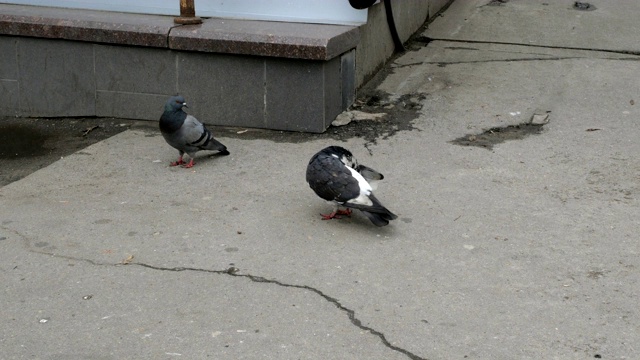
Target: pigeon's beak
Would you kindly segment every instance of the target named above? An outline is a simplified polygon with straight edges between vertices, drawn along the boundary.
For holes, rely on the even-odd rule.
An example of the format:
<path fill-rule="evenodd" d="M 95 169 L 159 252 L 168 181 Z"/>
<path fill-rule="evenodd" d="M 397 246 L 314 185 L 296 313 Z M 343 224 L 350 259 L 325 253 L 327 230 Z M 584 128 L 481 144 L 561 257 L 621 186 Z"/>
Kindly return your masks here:
<path fill-rule="evenodd" d="M 187 107 L 188 107 L 186 102 L 182 103 L 182 106 Z"/>

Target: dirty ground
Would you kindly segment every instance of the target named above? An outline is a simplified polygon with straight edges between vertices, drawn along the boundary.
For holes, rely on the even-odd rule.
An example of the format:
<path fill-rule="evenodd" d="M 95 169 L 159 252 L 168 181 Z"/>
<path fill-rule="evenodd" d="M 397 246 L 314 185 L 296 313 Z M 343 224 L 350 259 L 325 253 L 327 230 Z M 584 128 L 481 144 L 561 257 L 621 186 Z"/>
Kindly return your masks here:
<path fill-rule="evenodd" d="M 108 118 L 58 118 L 54 119 L 38 118 L 24 118 L 2 117 L 0 121 L 0 171 L 0 187 L 23 178 L 32 173 L 62 158 L 93 144 L 117 134 L 134 126 L 148 126 L 145 122 Z"/>

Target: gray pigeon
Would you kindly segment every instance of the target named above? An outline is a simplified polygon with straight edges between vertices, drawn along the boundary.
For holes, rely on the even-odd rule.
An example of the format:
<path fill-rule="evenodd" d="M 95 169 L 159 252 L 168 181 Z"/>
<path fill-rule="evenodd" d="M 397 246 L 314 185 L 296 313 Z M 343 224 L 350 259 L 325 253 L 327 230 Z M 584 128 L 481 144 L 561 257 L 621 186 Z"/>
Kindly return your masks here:
<path fill-rule="evenodd" d="M 377 181 L 384 178 L 382 174 L 364 165 L 359 165 L 350 151 L 338 146 L 330 146 L 320 151 L 311 158 L 306 171 L 306 180 L 313 191 L 320 197 L 331 203 L 334 207 L 331 213 L 322 215 L 323 220 L 328 220 L 334 218 L 341 218 L 337 215 L 351 215 L 351 208 L 360 210 L 375 226 L 383 226 L 388 225 L 389 221 L 397 218 L 397 216 L 384 207 L 372 192 Z M 345 210 L 339 210 L 340 206 L 348 208 Z"/>
<path fill-rule="evenodd" d="M 181 96 L 171 96 L 165 104 L 164 111 L 159 122 L 159 127 L 162 134 L 167 143 L 179 151 L 179 158 L 176 162 L 172 162 L 171 166 L 183 165 L 187 168 L 193 168 L 195 152 L 202 150 L 217 150 L 222 155 L 229 155 L 226 146 L 214 139 L 212 135 L 208 129 L 194 117 L 183 111 L 182 108 L 187 106 L 185 99 Z M 189 164 L 183 160 L 184 152 L 188 154 L 190 158 Z"/>

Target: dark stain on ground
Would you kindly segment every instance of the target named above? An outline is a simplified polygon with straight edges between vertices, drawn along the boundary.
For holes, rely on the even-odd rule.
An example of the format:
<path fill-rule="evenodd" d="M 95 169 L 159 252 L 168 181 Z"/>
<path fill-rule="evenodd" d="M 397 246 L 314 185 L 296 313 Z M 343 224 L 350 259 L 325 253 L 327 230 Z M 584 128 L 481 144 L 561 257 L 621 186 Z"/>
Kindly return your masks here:
<path fill-rule="evenodd" d="M 22 178 L 39 169 L 49 165 L 62 157 L 67 156 L 99 141 L 103 140 L 127 129 L 135 124 L 142 123 L 138 121 L 104 118 L 60 118 L 50 119 L 0 117 L 0 187 Z"/>
<path fill-rule="evenodd" d="M 366 97 L 357 100 L 351 109 L 371 113 L 384 113 L 388 114 L 380 121 L 358 121 L 352 122 L 341 129 L 342 128 L 330 128 L 328 132 L 331 137 L 338 135 L 342 141 L 353 137 L 360 137 L 365 139 L 369 144 L 376 144 L 378 139 L 385 140 L 401 131 L 407 131 L 418 130 L 414 125 L 414 120 L 418 118 L 420 110 L 422 109 L 422 101 L 426 99 L 426 95 L 418 93 L 412 94 L 406 94 L 392 100 L 388 94 L 378 91 L 374 91 Z"/>
<path fill-rule="evenodd" d="M 490 6 L 501 6 L 508 2 L 510 0 L 491 0 L 485 5 Z"/>
<path fill-rule="evenodd" d="M 513 125 L 502 127 L 495 127 L 487 130 L 479 134 L 470 134 L 450 141 L 450 143 L 463 146 L 474 146 L 484 148 L 489 150 L 493 149 L 494 145 L 510 140 L 517 140 L 522 139 L 530 135 L 536 135 L 541 133 L 544 125 L 542 124 L 522 123 L 524 124 Z"/>
<path fill-rule="evenodd" d="M 595 6 L 589 3 L 584 2 L 580 2 L 576 1 L 573 5 L 573 9 L 583 11 L 593 11 L 597 9 Z"/>
<path fill-rule="evenodd" d="M 0 124 L 0 157 L 6 159 L 12 159 L 24 157 L 38 156 L 44 154 L 47 150 L 43 145 L 48 136 L 40 129 L 33 127 L 25 126 L 18 124 Z"/>
<path fill-rule="evenodd" d="M 419 35 L 414 35 L 408 42 L 405 47 L 408 51 L 416 51 L 427 46 L 433 39 L 428 37 L 421 34 Z"/>

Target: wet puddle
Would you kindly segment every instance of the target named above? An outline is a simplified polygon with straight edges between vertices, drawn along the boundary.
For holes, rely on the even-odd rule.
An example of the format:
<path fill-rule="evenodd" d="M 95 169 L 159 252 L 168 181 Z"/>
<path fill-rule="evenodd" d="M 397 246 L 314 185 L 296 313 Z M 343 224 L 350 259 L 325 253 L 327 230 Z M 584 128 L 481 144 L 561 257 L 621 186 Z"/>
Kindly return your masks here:
<path fill-rule="evenodd" d="M 545 124 L 524 123 L 522 124 L 512 125 L 504 127 L 495 127 L 487 130 L 479 134 L 470 134 L 450 141 L 450 143 L 462 146 L 474 146 L 484 148 L 489 150 L 493 149 L 494 145 L 502 143 L 509 140 L 519 140 L 531 135 L 536 135 L 541 133 Z"/>

